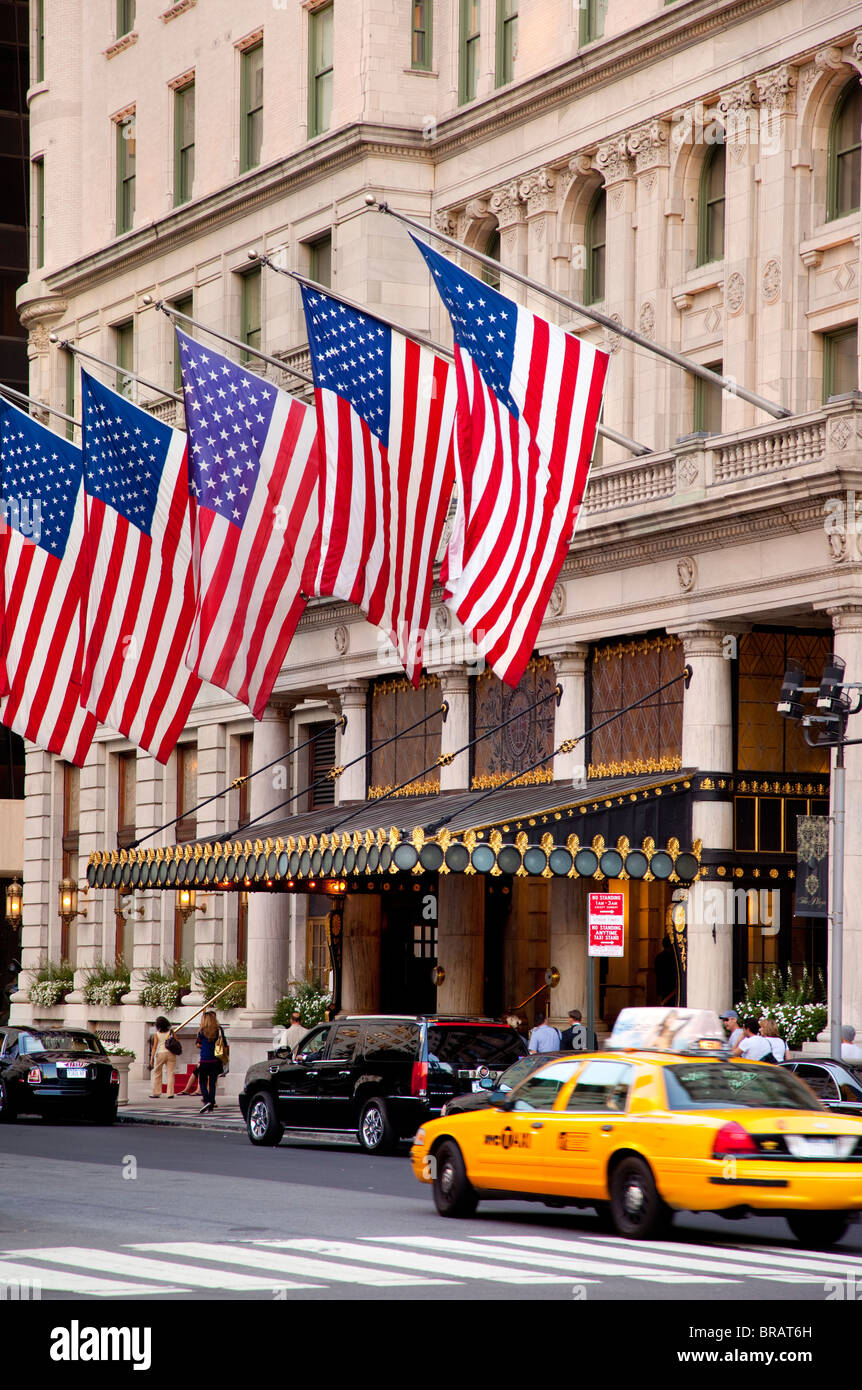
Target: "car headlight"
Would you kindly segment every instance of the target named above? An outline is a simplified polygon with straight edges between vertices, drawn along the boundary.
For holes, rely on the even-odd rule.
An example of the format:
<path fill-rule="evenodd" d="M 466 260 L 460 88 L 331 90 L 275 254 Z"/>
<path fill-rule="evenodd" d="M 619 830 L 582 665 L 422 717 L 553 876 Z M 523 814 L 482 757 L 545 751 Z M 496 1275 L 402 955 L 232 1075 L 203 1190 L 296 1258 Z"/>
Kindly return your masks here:
<path fill-rule="evenodd" d="M 420 1128 L 415 1134 L 413 1142 L 416 1145 L 424 1144 L 425 1140 L 425 1132 L 424 1128 Z"/>

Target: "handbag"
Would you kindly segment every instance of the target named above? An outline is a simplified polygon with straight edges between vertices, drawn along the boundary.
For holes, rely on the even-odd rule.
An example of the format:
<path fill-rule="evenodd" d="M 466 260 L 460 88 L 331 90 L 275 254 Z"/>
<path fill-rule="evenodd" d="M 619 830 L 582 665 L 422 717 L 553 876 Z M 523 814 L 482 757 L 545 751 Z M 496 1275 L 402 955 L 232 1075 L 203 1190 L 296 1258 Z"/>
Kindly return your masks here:
<path fill-rule="evenodd" d="M 216 1059 L 220 1061 L 222 1065 L 222 1072 L 226 1073 L 229 1067 L 230 1049 L 223 1031 L 224 1030 L 220 1030 L 219 1035 L 216 1041 L 214 1050 Z"/>
<path fill-rule="evenodd" d="M 182 1055 L 182 1045 L 171 1030 L 166 1039 L 165 1044 L 166 1050 L 176 1057 Z"/>

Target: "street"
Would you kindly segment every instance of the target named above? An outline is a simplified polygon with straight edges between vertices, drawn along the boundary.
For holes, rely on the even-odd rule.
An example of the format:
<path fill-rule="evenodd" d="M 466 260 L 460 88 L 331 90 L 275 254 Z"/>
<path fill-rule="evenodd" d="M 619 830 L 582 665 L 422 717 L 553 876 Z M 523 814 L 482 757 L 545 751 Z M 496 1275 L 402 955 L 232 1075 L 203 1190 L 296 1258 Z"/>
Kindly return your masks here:
<path fill-rule="evenodd" d="M 442 1221 L 434 1210 L 430 1189 L 417 1185 L 405 1154 L 371 1158 L 349 1145 L 285 1138 L 276 1149 L 254 1149 L 242 1133 L 125 1123 L 108 1129 L 70 1123 L 49 1125 L 33 1119 L 0 1130 L 0 1284 L 37 1289 L 40 1299 L 147 1300 L 205 1299 L 326 1300 L 507 1300 L 752 1302 L 819 1303 L 855 1297 L 862 1288 L 862 1225 L 854 1225 L 841 1243 L 825 1254 L 800 1248 L 781 1220 L 754 1218 L 733 1224 L 715 1217 L 680 1215 L 666 1242 L 625 1241 L 598 1232 L 594 1215 L 515 1203 L 485 1203 L 472 1220 Z"/>

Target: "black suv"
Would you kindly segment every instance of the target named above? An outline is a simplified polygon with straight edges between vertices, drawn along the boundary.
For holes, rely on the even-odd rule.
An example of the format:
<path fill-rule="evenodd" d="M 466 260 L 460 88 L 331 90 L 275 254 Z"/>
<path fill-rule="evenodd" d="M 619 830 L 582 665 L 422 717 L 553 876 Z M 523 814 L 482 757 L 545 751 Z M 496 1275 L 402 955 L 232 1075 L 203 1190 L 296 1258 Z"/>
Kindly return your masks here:
<path fill-rule="evenodd" d="M 314 1027 L 299 1044 L 295 1057 L 278 1054 L 249 1068 L 238 1100 L 253 1145 L 277 1145 L 286 1128 L 304 1131 L 342 1131 L 355 1135 L 368 1153 L 389 1152 L 399 1140 L 411 1138 L 422 1122 L 439 1116 L 444 1105 L 456 1095 L 476 1089 L 484 1078 L 496 1078 L 528 1050 L 522 1037 L 509 1026 L 484 1017 L 414 1016 L 352 1016 Z"/>

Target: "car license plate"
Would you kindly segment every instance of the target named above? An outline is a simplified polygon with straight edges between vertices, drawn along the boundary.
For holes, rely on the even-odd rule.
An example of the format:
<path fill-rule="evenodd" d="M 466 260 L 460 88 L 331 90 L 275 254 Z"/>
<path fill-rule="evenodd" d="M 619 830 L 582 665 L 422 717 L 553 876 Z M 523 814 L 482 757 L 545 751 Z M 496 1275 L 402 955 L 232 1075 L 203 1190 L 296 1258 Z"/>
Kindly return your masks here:
<path fill-rule="evenodd" d="M 66 1067 L 66 1073 L 67 1079 L 86 1079 L 87 1075 L 87 1071 L 86 1067 Z"/>
<path fill-rule="evenodd" d="M 816 1138 L 805 1136 L 787 1136 L 787 1146 L 794 1157 L 807 1158 L 832 1158 L 838 1156 L 838 1144 L 834 1138 Z"/>

